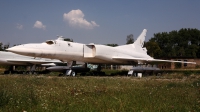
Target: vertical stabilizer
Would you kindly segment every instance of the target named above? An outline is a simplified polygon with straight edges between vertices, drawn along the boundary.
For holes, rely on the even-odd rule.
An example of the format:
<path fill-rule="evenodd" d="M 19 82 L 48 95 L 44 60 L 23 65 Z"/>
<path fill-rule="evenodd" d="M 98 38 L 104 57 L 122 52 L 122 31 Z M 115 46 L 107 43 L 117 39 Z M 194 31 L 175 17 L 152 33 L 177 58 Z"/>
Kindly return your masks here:
<path fill-rule="evenodd" d="M 136 46 L 143 47 L 146 35 L 147 31 L 145 28 L 134 43 L 135 46 L 138 47 Z"/>
<path fill-rule="evenodd" d="M 147 31 L 148 30 L 144 29 L 141 34 L 140 34 L 136 40 L 133 44 L 124 45 L 116 47 L 116 48 L 120 48 L 128 50 L 133 49 L 135 49 L 133 50 L 141 53 L 147 53 L 147 52 L 146 48 L 143 48 L 144 43 Z"/>

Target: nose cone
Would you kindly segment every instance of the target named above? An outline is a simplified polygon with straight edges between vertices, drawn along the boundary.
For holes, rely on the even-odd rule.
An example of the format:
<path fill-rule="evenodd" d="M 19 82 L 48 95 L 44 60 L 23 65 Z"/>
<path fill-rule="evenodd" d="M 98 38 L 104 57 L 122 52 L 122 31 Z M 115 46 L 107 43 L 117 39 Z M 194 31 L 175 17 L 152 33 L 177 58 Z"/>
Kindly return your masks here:
<path fill-rule="evenodd" d="M 20 46 L 15 46 L 7 49 L 5 50 L 18 54 L 28 56 L 34 56 L 34 57 L 38 55 L 41 55 L 41 51 L 37 49 L 35 49 L 27 45 L 18 45 Z"/>
<path fill-rule="evenodd" d="M 5 50 L 18 54 L 22 54 L 24 51 L 25 50 L 21 47 L 19 46 L 15 46 L 7 49 Z"/>

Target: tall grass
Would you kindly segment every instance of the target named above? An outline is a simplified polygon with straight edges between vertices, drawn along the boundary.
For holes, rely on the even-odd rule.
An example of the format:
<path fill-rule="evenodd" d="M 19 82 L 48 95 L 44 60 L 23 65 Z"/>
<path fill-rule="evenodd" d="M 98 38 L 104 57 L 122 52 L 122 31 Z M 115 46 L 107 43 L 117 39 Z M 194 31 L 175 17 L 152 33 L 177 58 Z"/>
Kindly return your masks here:
<path fill-rule="evenodd" d="M 86 111 L 93 111 L 97 112 L 108 111 L 116 111 L 120 112 L 125 111 L 141 111 L 145 112 L 164 111 L 168 112 L 169 111 L 200 111 L 200 78 L 196 77 L 179 78 L 170 78 L 146 77 L 141 79 L 132 77 L 65 77 L 43 76 L 25 76 L 9 75 L 7 76 L 0 76 L 0 111 L 21 111 L 19 112 L 25 111 L 29 112 L 42 111 L 71 111 L 75 112 Z"/>

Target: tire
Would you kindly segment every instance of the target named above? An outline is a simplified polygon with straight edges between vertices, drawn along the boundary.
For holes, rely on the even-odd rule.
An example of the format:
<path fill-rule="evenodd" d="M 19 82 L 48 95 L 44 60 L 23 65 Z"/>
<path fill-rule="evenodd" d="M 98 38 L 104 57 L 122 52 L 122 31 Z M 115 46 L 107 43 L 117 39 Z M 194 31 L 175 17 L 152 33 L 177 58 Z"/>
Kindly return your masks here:
<path fill-rule="evenodd" d="M 71 74 L 72 77 L 75 77 L 76 76 L 76 72 L 74 71 L 72 71 Z"/>

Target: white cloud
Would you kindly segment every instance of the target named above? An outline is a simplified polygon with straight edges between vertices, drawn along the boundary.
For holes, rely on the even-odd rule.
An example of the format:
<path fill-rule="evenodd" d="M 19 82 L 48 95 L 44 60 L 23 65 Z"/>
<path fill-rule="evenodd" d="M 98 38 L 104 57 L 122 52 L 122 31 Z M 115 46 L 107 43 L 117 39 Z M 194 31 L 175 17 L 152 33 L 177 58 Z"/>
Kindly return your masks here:
<path fill-rule="evenodd" d="M 43 23 L 40 21 L 36 21 L 33 27 L 36 28 L 42 29 L 45 30 L 46 28 L 45 24 L 44 26 Z"/>
<path fill-rule="evenodd" d="M 17 24 L 16 28 L 20 30 L 23 29 L 23 25 L 19 24 Z"/>
<path fill-rule="evenodd" d="M 79 9 L 75 10 L 72 10 L 68 13 L 64 13 L 63 16 L 64 21 L 69 23 L 70 26 L 75 27 L 87 29 L 94 29 L 92 28 L 97 27 L 99 26 L 98 23 L 97 25 L 95 21 L 88 22 L 85 18 L 84 20 L 84 13 Z"/>

